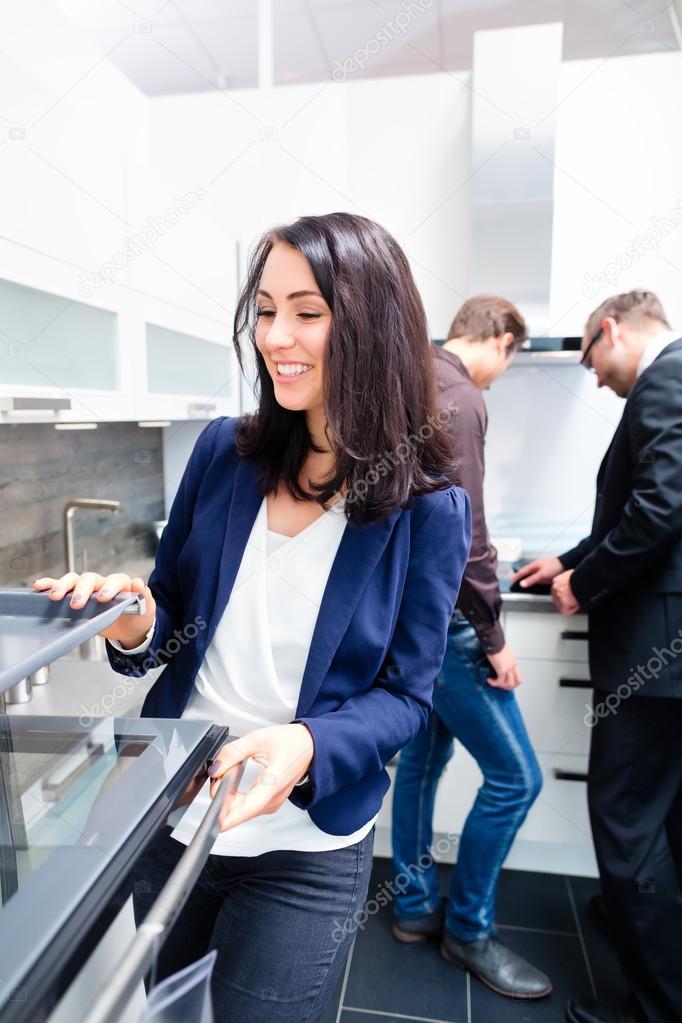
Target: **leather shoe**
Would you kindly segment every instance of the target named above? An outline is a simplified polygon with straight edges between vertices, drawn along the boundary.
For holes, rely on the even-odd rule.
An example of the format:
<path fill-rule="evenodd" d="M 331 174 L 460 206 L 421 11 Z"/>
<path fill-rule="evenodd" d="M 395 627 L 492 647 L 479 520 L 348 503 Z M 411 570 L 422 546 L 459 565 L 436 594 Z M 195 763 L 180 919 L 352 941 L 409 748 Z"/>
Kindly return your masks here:
<path fill-rule="evenodd" d="M 463 969 L 469 971 L 493 991 L 504 996 L 520 999 L 534 999 L 543 998 L 552 992 L 552 983 L 546 975 L 508 948 L 494 935 L 472 942 L 461 941 L 448 930 L 444 930 L 441 948 L 441 953 L 446 960 Z"/>
<path fill-rule="evenodd" d="M 566 1019 L 571 1023 L 646 1023 L 646 1019 L 632 999 L 629 999 L 627 1004 L 611 999 L 593 998 L 570 999 L 566 1007 Z"/>
<path fill-rule="evenodd" d="M 394 916 L 391 927 L 394 938 L 402 943 L 412 943 L 425 941 L 429 938 L 440 936 L 443 927 L 444 911 L 443 902 L 433 913 L 411 918 L 407 917 L 401 918 Z"/>

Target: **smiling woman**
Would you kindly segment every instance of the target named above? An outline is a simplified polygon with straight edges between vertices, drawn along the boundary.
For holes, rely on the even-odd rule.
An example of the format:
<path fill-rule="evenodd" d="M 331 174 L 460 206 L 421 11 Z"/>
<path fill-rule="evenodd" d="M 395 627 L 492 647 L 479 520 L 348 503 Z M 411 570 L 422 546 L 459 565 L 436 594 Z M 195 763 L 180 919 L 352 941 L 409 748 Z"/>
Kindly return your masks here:
<path fill-rule="evenodd" d="M 262 464 L 264 489 L 271 494 L 283 483 L 292 497 L 324 503 L 343 490 L 350 491 L 349 519 L 358 523 L 379 519 L 417 496 L 443 487 L 445 477 L 454 478 L 453 454 L 446 431 L 426 428 L 435 413 L 435 386 L 430 345 L 424 309 L 405 255 L 395 239 L 377 223 L 356 215 L 337 213 L 319 217 L 304 217 L 292 224 L 265 233 L 253 252 L 245 287 L 236 310 L 234 344 L 241 365 L 244 360 L 243 339 L 245 334 L 255 347 L 259 372 L 260 404 L 257 414 L 244 420 L 237 441 L 239 453 Z M 391 459 L 391 473 L 375 471 L 385 455 Z M 317 480 L 300 481 L 310 467 L 317 469 Z"/>
<path fill-rule="evenodd" d="M 149 582 L 156 620 L 139 646 L 108 643 L 110 663 L 121 674 L 143 675 L 151 664 L 167 663 L 144 704 L 142 716 L 205 719 L 226 724 L 237 739 L 221 748 L 206 782 L 188 807 L 173 815 L 140 865 L 134 899 L 137 919 L 142 921 L 231 766 L 244 762 L 248 791 L 229 794 L 219 814 L 221 835 L 158 960 L 158 977 L 167 976 L 215 948 L 219 952 L 212 984 L 216 1015 L 223 1023 L 316 1023 L 340 978 L 368 886 L 372 860 L 373 826 L 389 783 L 385 765 L 426 723 L 470 540 L 469 498 L 452 483 L 452 452 L 435 404 L 434 370 L 424 311 L 404 254 L 384 228 L 361 217 L 339 213 L 302 219 L 267 233 L 256 246 L 235 317 L 234 340 L 241 363 L 250 343 L 258 360 L 260 400 L 254 415 L 210 422 L 198 439 L 169 515 Z M 200 618 L 207 624 L 194 641 L 181 646 L 174 637 Z"/>

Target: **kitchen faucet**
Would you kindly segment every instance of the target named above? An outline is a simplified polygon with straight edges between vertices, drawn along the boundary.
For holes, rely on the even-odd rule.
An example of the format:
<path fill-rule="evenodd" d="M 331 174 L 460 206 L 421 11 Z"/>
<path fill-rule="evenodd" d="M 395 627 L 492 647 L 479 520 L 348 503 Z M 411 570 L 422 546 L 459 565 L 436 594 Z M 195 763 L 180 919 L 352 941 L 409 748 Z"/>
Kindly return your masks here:
<path fill-rule="evenodd" d="M 65 504 L 63 514 L 63 530 L 66 572 L 76 572 L 73 533 L 73 517 L 76 509 L 107 510 L 117 514 L 121 507 L 121 502 L 114 500 L 79 498 L 72 498 Z M 102 636 L 96 635 L 84 643 L 78 648 L 81 659 L 88 660 L 105 660 L 105 648 Z"/>

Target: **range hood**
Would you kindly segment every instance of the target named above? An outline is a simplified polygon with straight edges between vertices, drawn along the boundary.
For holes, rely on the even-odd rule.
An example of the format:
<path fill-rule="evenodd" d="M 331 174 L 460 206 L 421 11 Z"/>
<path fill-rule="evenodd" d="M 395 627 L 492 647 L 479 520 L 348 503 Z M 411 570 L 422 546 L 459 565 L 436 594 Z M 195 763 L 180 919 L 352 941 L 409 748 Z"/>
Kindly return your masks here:
<path fill-rule="evenodd" d="M 554 159 L 563 31 L 561 22 L 475 32 L 472 83 L 471 271 L 470 294 L 500 294 L 518 305 L 527 320 L 532 337 L 540 339 L 550 334 L 550 293 L 552 250 Z"/>

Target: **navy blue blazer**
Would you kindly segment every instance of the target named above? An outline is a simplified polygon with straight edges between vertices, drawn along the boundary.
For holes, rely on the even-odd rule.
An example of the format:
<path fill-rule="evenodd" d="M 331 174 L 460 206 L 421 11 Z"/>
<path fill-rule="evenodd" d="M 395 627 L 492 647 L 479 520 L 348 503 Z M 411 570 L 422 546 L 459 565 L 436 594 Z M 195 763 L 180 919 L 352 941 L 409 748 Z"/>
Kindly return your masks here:
<path fill-rule="evenodd" d="M 416 498 L 411 510 L 399 509 L 381 521 L 359 526 L 347 524 L 323 595 L 303 677 L 295 720 L 305 724 L 313 735 L 314 753 L 305 794 L 293 791 L 291 801 L 308 810 L 315 824 L 329 834 L 350 835 L 377 813 L 390 781 L 384 765 L 426 725 L 431 706 L 432 686 L 444 658 L 448 628 L 468 554 L 471 532 L 470 502 L 465 491 L 452 487 Z M 238 418 L 222 417 L 209 423 L 196 442 L 163 531 L 149 585 L 157 604 L 157 620 L 150 647 L 139 655 L 125 655 L 107 643 L 110 665 L 121 674 L 141 676 L 153 665 L 168 664 L 146 697 L 141 716 L 178 718 L 186 707 L 199 668 L 227 604 L 249 535 L 263 498 L 258 482 L 259 468 L 252 460 L 239 457 L 234 446 Z"/>

